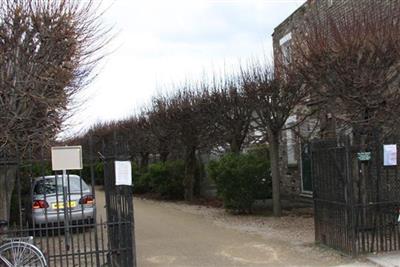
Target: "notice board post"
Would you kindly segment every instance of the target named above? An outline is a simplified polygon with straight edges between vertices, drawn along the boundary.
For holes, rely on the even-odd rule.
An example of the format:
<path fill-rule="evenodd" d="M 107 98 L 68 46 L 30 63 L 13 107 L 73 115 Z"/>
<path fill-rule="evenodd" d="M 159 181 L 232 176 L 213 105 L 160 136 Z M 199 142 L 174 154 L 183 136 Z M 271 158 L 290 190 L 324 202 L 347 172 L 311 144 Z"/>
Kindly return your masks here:
<path fill-rule="evenodd" d="M 82 153 L 82 146 L 58 146 L 51 148 L 52 166 L 52 171 L 62 171 L 62 177 L 63 199 L 64 220 L 65 234 L 65 244 L 67 252 L 70 248 L 69 241 L 70 234 L 70 230 L 68 214 L 68 208 L 69 202 L 66 197 L 70 195 L 70 184 L 69 177 L 67 174 L 67 170 L 80 170 L 83 168 Z"/>

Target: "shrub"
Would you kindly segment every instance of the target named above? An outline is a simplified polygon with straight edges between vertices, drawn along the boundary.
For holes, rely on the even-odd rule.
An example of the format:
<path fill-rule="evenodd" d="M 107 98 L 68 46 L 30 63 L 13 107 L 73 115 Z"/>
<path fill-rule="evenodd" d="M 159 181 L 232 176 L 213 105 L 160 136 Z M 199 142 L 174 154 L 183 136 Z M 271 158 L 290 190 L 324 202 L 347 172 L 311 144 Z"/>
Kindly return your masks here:
<path fill-rule="evenodd" d="M 242 213 L 251 213 L 253 204 L 256 199 L 263 199 L 271 197 L 271 180 L 269 168 L 269 163 L 266 157 L 263 156 L 263 153 L 253 153 L 251 152 L 246 154 L 228 154 L 224 156 L 219 160 L 210 162 L 207 169 L 209 175 L 216 183 L 219 196 L 223 199 L 224 205 L 226 209 Z"/>
<path fill-rule="evenodd" d="M 184 175 L 184 163 L 181 161 L 168 161 L 166 162 L 160 162 L 149 165 L 147 172 L 141 175 L 135 185 L 136 189 L 134 191 L 139 193 L 150 192 L 158 193 L 162 196 L 171 199 L 182 199 L 184 195 L 183 179 Z"/>
<path fill-rule="evenodd" d="M 148 193 L 153 191 L 151 187 L 151 185 L 150 176 L 145 174 L 141 175 L 140 174 L 132 179 L 134 179 L 133 187 L 134 193 L 141 194 Z"/>
<path fill-rule="evenodd" d="M 146 172 L 144 173 L 140 172 L 138 165 L 136 163 L 132 162 L 132 169 L 133 183 L 133 187 L 134 193 L 142 194 L 145 193 L 154 192 L 151 185 L 151 176 L 146 174 L 148 173 Z"/>
<path fill-rule="evenodd" d="M 98 162 L 94 165 L 95 179 L 95 184 L 98 185 L 104 185 L 104 163 L 102 162 Z"/>
<path fill-rule="evenodd" d="M 93 163 L 93 173 L 95 181 L 95 185 L 104 185 L 104 162 L 100 161 L 98 162 Z M 91 185 L 91 180 L 92 176 L 91 169 L 91 164 L 84 163 L 83 168 L 82 170 L 78 171 L 71 171 L 68 173 L 73 174 L 80 175 L 88 185 Z"/>

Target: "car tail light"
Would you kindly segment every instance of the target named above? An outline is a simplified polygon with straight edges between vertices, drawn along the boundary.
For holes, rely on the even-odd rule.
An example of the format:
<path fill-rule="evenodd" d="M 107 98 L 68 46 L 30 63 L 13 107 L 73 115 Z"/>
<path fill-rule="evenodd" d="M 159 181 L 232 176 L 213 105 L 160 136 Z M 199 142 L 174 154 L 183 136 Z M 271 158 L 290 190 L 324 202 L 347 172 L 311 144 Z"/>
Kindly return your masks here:
<path fill-rule="evenodd" d="M 79 204 L 93 204 L 95 203 L 95 199 L 93 195 L 87 195 L 83 197 L 79 200 Z"/>
<path fill-rule="evenodd" d="M 48 203 L 44 200 L 35 200 L 34 202 L 33 200 L 32 208 L 35 209 L 40 209 L 47 208 L 49 207 Z"/>

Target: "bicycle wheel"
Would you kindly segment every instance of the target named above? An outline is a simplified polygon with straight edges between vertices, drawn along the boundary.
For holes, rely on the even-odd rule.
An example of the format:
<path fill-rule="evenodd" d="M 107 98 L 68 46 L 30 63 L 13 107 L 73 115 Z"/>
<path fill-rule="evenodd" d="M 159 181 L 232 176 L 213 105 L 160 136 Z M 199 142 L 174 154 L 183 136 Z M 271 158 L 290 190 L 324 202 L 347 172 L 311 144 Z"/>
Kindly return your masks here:
<path fill-rule="evenodd" d="M 0 246 L 0 267 L 47 267 L 46 259 L 41 251 L 35 246 L 29 243 L 24 242 L 20 241 L 14 241 L 12 242 L 8 242 Z"/>

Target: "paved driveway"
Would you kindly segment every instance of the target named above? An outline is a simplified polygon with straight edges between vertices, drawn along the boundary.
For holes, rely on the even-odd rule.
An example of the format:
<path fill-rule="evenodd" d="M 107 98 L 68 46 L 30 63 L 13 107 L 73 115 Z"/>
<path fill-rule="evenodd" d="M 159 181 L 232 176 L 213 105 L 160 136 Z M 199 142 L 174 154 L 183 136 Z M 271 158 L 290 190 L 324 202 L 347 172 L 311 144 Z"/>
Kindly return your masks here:
<path fill-rule="evenodd" d="M 246 266 L 250 267 L 269 266 L 333 266 L 345 264 L 355 264 L 354 266 L 361 264 L 350 259 L 328 251 L 321 249 L 309 244 L 302 244 L 294 245 L 286 240 L 278 237 L 269 238 L 258 234 L 246 228 L 240 229 L 233 227 L 228 227 L 224 224 L 217 223 L 213 216 L 205 216 L 180 209 L 177 204 L 152 201 L 135 198 L 136 241 L 137 245 L 138 267 L 166 267 L 170 266 L 179 267 L 223 267 Z"/>

